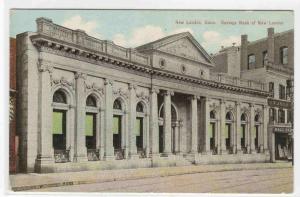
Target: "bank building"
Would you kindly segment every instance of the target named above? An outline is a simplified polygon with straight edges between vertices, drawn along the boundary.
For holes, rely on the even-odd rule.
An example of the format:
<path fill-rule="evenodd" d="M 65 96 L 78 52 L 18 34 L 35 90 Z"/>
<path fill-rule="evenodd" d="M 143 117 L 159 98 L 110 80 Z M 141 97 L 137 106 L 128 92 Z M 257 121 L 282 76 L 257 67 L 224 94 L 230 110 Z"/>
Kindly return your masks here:
<path fill-rule="evenodd" d="M 280 69 L 273 65 L 251 67 L 255 61 L 252 56 L 259 50 L 251 51 L 251 43 L 242 35 L 242 45 L 225 48 L 211 57 L 189 32 L 174 34 L 135 48 L 126 48 L 119 46 L 108 40 L 100 40 L 90 36 L 81 30 L 72 30 L 56 24 L 46 18 L 37 18 L 37 32 L 25 32 L 18 35 L 16 40 L 17 72 L 17 130 L 19 137 L 19 167 L 21 172 L 58 172 L 128 168 L 228 163 L 270 162 L 276 160 L 275 128 L 283 128 L 287 137 L 292 127 L 287 117 L 290 111 L 289 107 L 282 109 L 277 106 L 270 106 L 270 99 L 290 104 L 290 100 L 277 99 L 277 84 L 270 85 L 273 77 L 257 79 L 251 72 L 260 73 L 264 71 L 271 76 L 275 73 L 282 78 L 282 86 L 286 87 L 286 78 L 291 78 L 293 65 L 287 74 L 284 68 Z M 286 46 L 285 52 L 278 52 L 285 58 L 292 56 L 290 46 Z M 272 42 L 267 40 L 266 49 L 274 48 L 275 33 Z M 277 55 L 268 51 L 269 61 Z M 281 94 L 285 94 L 281 86 Z M 281 139 L 280 143 L 288 139 Z"/>

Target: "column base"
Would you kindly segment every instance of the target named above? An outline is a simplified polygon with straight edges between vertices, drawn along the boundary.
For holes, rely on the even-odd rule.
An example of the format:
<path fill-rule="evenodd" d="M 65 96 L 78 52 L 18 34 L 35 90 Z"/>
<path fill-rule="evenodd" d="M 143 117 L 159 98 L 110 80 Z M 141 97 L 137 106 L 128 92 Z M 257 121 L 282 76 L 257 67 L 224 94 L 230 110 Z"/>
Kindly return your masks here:
<path fill-rule="evenodd" d="M 201 155 L 213 155 L 213 151 L 212 150 L 209 150 L 201 152 Z"/>
<path fill-rule="evenodd" d="M 170 155 L 174 155 L 170 152 L 163 152 L 165 153 L 160 153 L 160 156 L 163 157 L 169 157 Z"/>
<path fill-rule="evenodd" d="M 84 162 L 88 161 L 87 155 L 76 155 L 78 156 L 75 155 L 73 160 L 76 162 Z"/>
<path fill-rule="evenodd" d="M 130 154 L 128 158 L 131 159 L 139 159 L 139 155 L 137 154 Z"/>
<path fill-rule="evenodd" d="M 115 160 L 115 156 L 113 155 L 109 155 L 111 156 L 105 156 L 104 155 L 103 160 L 107 161 L 111 161 Z"/>
<path fill-rule="evenodd" d="M 44 155 L 45 156 L 38 155 L 35 161 L 34 171 L 39 173 L 43 173 L 52 172 L 48 170 L 49 166 L 53 165 L 55 163 L 54 160 L 53 156 L 47 155 L 48 156 Z"/>
<path fill-rule="evenodd" d="M 243 154 L 243 150 L 239 149 L 237 151 L 236 149 L 236 154 L 240 155 Z"/>
<path fill-rule="evenodd" d="M 160 157 L 160 153 L 149 153 L 149 157 L 152 157 L 150 158 L 155 159 Z"/>

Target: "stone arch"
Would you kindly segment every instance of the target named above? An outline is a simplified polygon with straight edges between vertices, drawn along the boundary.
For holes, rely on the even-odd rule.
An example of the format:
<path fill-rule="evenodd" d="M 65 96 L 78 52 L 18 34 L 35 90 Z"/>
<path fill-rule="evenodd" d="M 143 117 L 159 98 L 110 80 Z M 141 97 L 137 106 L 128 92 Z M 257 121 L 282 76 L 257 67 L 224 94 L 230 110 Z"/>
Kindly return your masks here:
<path fill-rule="evenodd" d="M 171 114 L 172 120 L 176 120 L 175 121 L 179 119 L 178 113 L 178 109 L 174 103 L 172 101 L 171 106 Z M 163 117 L 162 110 L 164 106 L 164 103 L 162 103 L 159 109 L 159 117 L 161 118 Z"/>
<path fill-rule="evenodd" d="M 68 86 L 57 85 L 54 89 L 53 87 L 52 94 L 52 98 L 54 94 L 54 93 L 59 90 L 65 93 L 67 100 L 67 104 L 72 105 L 76 104 L 75 103 L 75 99 L 74 94 L 71 88 L 67 87 Z"/>
<path fill-rule="evenodd" d="M 226 121 L 234 121 L 235 119 L 234 113 L 230 110 L 231 111 L 227 111 L 225 115 L 225 117 Z"/>
<path fill-rule="evenodd" d="M 143 113 L 147 114 L 149 110 L 148 104 L 147 104 L 144 100 L 141 99 L 137 100 L 136 105 L 136 106 L 140 103 L 143 107 Z"/>
<path fill-rule="evenodd" d="M 121 110 L 124 111 L 126 111 L 128 106 L 126 100 L 123 96 L 118 96 L 114 98 L 113 105 L 114 103 L 114 102 L 118 100 L 119 101 L 120 101 L 122 108 Z"/>
<path fill-rule="evenodd" d="M 89 96 L 90 96 L 94 97 L 96 101 L 97 107 L 103 108 L 104 107 L 103 104 L 103 98 L 99 93 L 92 91 L 90 92 L 87 93 L 89 94 L 86 94 L 85 100 L 87 100 Z"/>

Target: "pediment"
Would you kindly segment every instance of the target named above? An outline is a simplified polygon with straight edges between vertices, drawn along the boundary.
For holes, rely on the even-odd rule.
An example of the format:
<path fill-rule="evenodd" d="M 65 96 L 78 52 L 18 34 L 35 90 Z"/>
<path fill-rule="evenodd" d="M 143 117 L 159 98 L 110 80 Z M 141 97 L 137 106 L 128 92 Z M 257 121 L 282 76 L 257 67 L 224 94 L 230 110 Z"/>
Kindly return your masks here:
<path fill-rule="evenodd" d="M 163 51 L 177 56 L 183 57 L 194 60 L 203 62 L 210 63 L 202 52 L 196 47 L 194 43 L 191 42 L 189 38 L 185 37 L 170 43 L 169 43 L 165 45 L 158 48 L 157 50 Z"/>

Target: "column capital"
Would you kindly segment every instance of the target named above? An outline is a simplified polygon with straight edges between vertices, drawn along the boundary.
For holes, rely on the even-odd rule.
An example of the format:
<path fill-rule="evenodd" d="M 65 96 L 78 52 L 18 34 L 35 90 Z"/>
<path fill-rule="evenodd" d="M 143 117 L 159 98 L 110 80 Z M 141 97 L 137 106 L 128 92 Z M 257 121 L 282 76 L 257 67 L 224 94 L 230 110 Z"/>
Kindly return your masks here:
<path fill-rule="evenodd" d="M 136 90 L 137 86 L 136 84 L 131 83 L 129 84 L 128 85 L 128 89 L 131 90 L 133 89 Z"/>
<path fill-rule="evenodd" d="M 210 100 L 210 98 L 208 97 L 200 97 L 200 100 L 204 102 L 209 102 Z"/>
<path fill-rule="evenodd" d="M 225 102 L 225 99 L 220 99 L 220 104 L 225 104 L 226 100 Z"/>
<path fill-rule="evenodd" d="M 174 91 L 170 90 L 167 90 L 161 93 L 163 94 L 161 95 L 168 96 L 171 95 L 169 96 L 174 96 Z"/>
<path fill-rule="evenodd" d="M 75 79 L 78 79 L 83 78 L 81 79 L 86 80 L 87 76 L 85 73 L 80 72 L 76 72 L 75 75 Z"/>
<path fill-rule="evenodd" d="M 191 100 L 196 100 L 200 99 L 200 96 L 198 95 L 192 95 L 188 98 Z"/>
<path fill-rule="evenodd" d="M 251 108 L 255 106 L 253 105 L 255 104 L 251 103 L 249 105 Z"/>
<path fill-rule="evenodd" d="M 263 105 L 263 109 L 267 109 L 269 106 L 265 104 Z"/>
<path fill-rule="evenodd" d="M 238 106 L 242 105 L 241 104 L 241 102 L 239 101 L 235 101 L 235 105 Z"/>
<path fill-rule="evenodd" d="M 53 65 L 49 64 L 51 63 L 46 63 L 43 61 L 39 60 L 38 67 L 38 71 L 41 72 L 49 72 L 51 75 L 53 72 Z"/>
<path fill-rule="evenodd" d="M 153 87 L 150 89 L 150 93 L 153 94 L 154 93 L 158 94 L 160 91 L 157 87 Z"/>
<path fill-rule="evenodd" d="M 106 78 L 104 81 L 104 85 L 111 85 L 112 87 L 113 84 L 113 80 L 109 79 Z"/>

